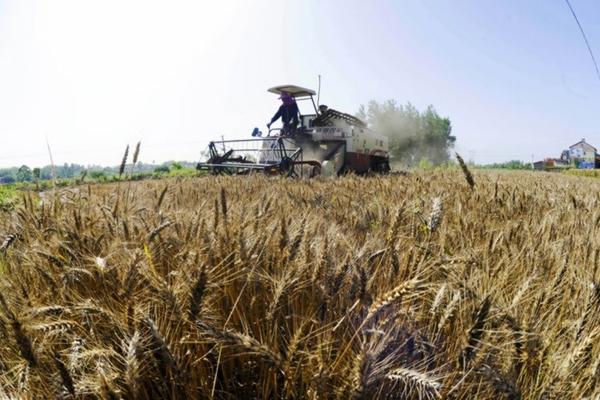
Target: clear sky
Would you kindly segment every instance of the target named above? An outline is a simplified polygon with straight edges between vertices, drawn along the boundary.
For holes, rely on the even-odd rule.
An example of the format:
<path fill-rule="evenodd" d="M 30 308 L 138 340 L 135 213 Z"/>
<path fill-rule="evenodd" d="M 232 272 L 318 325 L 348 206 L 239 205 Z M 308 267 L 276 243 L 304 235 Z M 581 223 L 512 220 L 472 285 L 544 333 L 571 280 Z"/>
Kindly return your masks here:
<path fill-rule="evenodd" d="M 49 164 L 46 140 L 50 143 L 56 163 L 118 165 L 125 146 L 142 140 L 141 161 L 197 160 L 210 138 L 248 138 L 254 126 L 264 127 L 279 105 L 276 96 L 266 92 L 266 88 L 287 82 L 317 89 L 317 75 L 323 75 L 321 102 L 353 114 L 363 102 L 393 98 L 402 103 L 409 101 L 421 109 L 432 103 L 441 115 L 451 118 L 459 152 L 479 163 L 554 156 L 583 137 L 600 149 L 600 83 L 578 28 L 563 0 L 392 0 L 388 1 L 328 0 L 177 1 L 125 0 L 0 0 L 0 166 L 22 165 L 38 166 Z M 570 0 L 598 57 L 600 57 L 600 2 L 596 0 Z"/>

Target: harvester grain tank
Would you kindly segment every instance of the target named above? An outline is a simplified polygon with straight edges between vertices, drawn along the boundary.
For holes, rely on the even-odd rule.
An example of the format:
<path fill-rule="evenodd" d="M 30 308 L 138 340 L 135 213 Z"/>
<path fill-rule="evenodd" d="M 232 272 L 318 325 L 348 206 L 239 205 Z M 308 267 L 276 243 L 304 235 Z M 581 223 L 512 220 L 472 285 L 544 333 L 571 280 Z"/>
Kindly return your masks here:
<path fill-rule="evenodd" d="M 265 137 L 256 127 L 252 139 L 211 141 L 208 149 L 209 157 L 207 161 L 198 163 L 198 170 L 207 170 L 214 174 L 246 174 L 252 172 L 263 172 L 269 174 L 279 174 L 292 177 L 301 176 L 332 176 L 350 172 L 361 174 L 370 172 L 379 173 L 386 173 L 390 171 L 387 138 L 369 129 L 364 122 L 352 115 L 338 111 L 323 105 L 318 106 L 313 99 L 316 93 L 312 90 L 293 85 L 282 85 L 268 89 L 269 92 L 280 95 L 284 92 L 290 94 L 299 104 L 308 103 L 311 107 L 311 113 L 299 115 L 299 126 L 291 131 L 285 131 L 280 128 L 271 128 Z"/>

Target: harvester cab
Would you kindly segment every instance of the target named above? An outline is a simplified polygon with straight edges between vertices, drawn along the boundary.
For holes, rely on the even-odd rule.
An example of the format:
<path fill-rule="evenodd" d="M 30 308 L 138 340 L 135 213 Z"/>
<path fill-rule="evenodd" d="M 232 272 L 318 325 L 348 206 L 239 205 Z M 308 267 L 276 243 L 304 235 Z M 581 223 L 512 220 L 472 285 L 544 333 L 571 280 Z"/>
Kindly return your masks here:
<path fill-rule="evenodd" d="M 209 143 L 207 160 L 197 164 L 197 170 L 207 170 L 213 174 L 248 174 L 254 172 L 261 172 L 271 175 L 277 174 L 292 177 L 333 176 L 348 172 L 363 174 L 368 172 L 385 173 L 390 171 L 387 138 L 370 130 L 363 121 L 355 117 L 315 103 L 314 98 L 316 93 L 312 90 L 293 85 L 282 85 L 268 89 L 269 92 L 280 95 L 286 93 L 293 97 L 296 102 L 310 102 L 311 112 L 307 114 L 300 113 L 298 126 L 293 129 L 269 128 L 267 136 L 260 136 L 258 129 L 253 130 L 252 139 L 214 141 Z"/>
<path fill-rule="evenodd" d="M 286 132 L 281 128 L 269 128 L 269 132 L 268 136 L 275 134 L 281 136 L 291 136 L 297 133 L 306 133 L 312 126 L 312 121 L 317 117 L 318 111 L 317 105 L 315 104 L 314 97 L 317 94 L 312 90 L 293 85 L 281 85 L 268 89 L 269 92 L 282 96 L 285 93 L 291 96 L 296 102 L 301 104 L 303 103 L 310 102 L 311 109 L 315 111 L 305 115 L 300 112 L 299 121 L 299 126 L 295 127 L 291 132 Z"/>

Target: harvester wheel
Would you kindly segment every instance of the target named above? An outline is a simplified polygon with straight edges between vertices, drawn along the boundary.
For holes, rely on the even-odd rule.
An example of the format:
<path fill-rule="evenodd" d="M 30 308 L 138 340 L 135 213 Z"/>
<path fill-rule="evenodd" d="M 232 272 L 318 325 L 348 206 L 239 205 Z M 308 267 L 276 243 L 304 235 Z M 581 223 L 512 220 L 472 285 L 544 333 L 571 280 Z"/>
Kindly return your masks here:
<path fill-rule="evenodd" d="M 391 169 L 388 161 L 386 161 L 382 166 L 382 171 L 380 171 L 384 174 L 387 174 L 391 172 Z"/>
<path fill-rule="evenodd" d="M 388 160 L 384 161 L 378 162 L 372 165 L 371 171 L 378 174 L 388 174 L 391 170 Z"/>
<path fill-rule="evenodd" d="M 280 174 L 286 176 L 290 176 L 293 174 L 294 170 L 294 161 L 292 158 L 288 157 L 283 157 L 279 165 L 279 170 Z"/>

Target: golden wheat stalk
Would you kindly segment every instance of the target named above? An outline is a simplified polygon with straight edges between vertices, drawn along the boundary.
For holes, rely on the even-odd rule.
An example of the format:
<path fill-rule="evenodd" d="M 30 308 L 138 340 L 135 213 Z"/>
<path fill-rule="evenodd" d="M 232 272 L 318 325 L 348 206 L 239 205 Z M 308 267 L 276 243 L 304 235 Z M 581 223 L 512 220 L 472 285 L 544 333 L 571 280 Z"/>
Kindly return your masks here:
<path fill-rule="evenodd" d="M 491 306 L 491 302 L 488 296 L 486 297 L 481 304 L 478 309 L 471 327 L 468 333 L 467 342 L 467 346 L 464 348 L 460 358 L 459 363 L 463 368 L 467 366 L 472 361 L 476 354 L 478 346 L 484 332 L 484 325 L 486 322 Z"/>
<path fill-rule="evenodd" d="M 432 209 L 431 213 L 429 217 L 428 226 L 428 230 L 432 233 L 436 231 L 442 220 L 443 216 L 443 206 L 442 201 L 439 197 L 435 197 L 432 201 Z"/>
<path fill-rule="evenodd" d="M 129 150 L 129 144 L 127 144 L 121 163 L 119 167 L 119 180 L 123 174 L 124 173 L 127 162 Z"/>
<path fill-rule="evenodd" d="M 471 190 L 473 190 L 475 185 L 475 182 L 473 176 L 467 166 L 462 157 L 457 153 L 455 153 L 455 155 L 463 173 L 468 184 Z"/>
<path fill-rule="evenodd" d="M 369 321 L 377 314 L 390 305 L 401 300 L 403 296 L 417 292 L 421 287 L 424 281 L 417 279 L 411 279 L 413 280 L 406 281 L 387 292 L 381 297 L 375 300 L 373 304 L 369 308 L 364 321 Z"/>
<path fill-rule="evenodd" d="M 419 393 L 425 398 L 439 398 L 440 396 L 439 392 L 442 386 L 439 377 L 431 376 L 415 369 L 400 367 L 392 370 L 386 374 L 386 379 L 396 382 L 402 382 L 403 386 L 414 390 L 414 392 Z"/>
<path fill-rule="evenodd" d="M 283 361 L 281 355 L 267 346 L 261 343 L 257 340 L 245 334 L 231 330 L 219 330 L 201 321 L 197 321 L 196 324 L 201 332 L 225 344 L 241 347 L 246 350 L 247 354 L 255 354 L 260 356 L 271 363 L 271 364 L 280 369 L 283 367 Z"/>
<path fill-rule="evenodd" d="M 203 266 L 200 271 L 198 278 L 195 283 L 191 290 L 190 301 L 189 316 L 191 321 L 195 321 L 200 313 L 202 308 L 203 299 L 205 294 L 206 289 L 208 280 L 208 275 L 205 266 Z"/>
<path fill-rule="evenodd" d="M 135 148 L 133 156 L 133 160 L 132 162 L 134 168 L 137 163 L 141 145 L 141 141 L 138 141 Z"/>
<path fill-rule="evenodd" d="M 8 306 L 3 295 L 0 292 L 0 305 L 6 317 L 9 319 L 15 340 L 18 346 L 21 356 L 28 364 L 32 368 L 37 366 L 37 359 L 34 352 L 31 340 L 24 331 L 21 323 Z"/>
<path fill-rule="evenodd" d="M 129 340 L 125 360 L 125 380 L 132 398 L 137 398 L 140 390 L 140 382 L 141 364 L 140 355 L 142 351 L 141 348 L 141 334 L 136 330 Z"/>
<path fill-rule="evenodd" d="M 72 396 L 75 396 L 75 388 L 73 379 L 65 365 L 62 361 L 59 353 L 55 352 L 53 359 L 60 376 L 62 385 Z"/>

